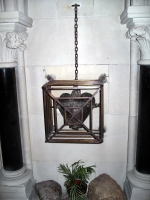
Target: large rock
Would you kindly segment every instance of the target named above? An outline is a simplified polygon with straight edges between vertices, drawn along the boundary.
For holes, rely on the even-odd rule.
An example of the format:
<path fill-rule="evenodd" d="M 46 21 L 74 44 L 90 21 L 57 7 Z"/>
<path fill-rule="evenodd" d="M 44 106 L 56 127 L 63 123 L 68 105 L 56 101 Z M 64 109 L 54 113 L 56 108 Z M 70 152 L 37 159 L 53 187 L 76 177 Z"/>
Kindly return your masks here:
<path fill-rule="evenodd" d="M 35 184 L 35 190 L 40 200 L 60 200 L 61 198 L 62 192 L 61 185 L 58 183 L 52 180 L 48 180 L 50 181 L 46 181 L 40 182 Z"/>
<path fill-rule="evenodd" d="M 91 200 L 124 200 L 126 199 L 124 194 L 121 188 L 116 182 L 116 181 L 109 176 L 110 175 L 104 174 L 102 174 L 100 175 L 90 182 L 89 186 L 88 191 L 87 197 Z"/>

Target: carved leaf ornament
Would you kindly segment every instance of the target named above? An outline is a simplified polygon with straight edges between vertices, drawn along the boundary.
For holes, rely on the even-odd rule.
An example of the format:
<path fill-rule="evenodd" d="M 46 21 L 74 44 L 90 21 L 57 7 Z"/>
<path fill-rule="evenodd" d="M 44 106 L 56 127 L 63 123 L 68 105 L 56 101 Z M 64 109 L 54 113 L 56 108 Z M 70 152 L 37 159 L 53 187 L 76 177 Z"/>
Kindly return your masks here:
<path fill-rule="evenodd" d="M 17 49 L 17 48 L 21 51 L 27 50 L 25 49 L 27 48 L 26 44 L 24 44 L 25 39 L 26 41 L 27 36 L 28 36 L 26 32 L 18 33 L 13 32 L 9 32 L 6 34 L 6 38 L 8 41 L 6 44 L 7 47 L 13 49 Z"/>
<path fill-rule="evenodd" d="M 141 55 L 141 59 L 150 59 L 150 26 L 141 26 L 137 27 L 134 27 L 129 30 L 126 34 L 126 37 L 129 38 L 137 43 L 140 49 Z"/>

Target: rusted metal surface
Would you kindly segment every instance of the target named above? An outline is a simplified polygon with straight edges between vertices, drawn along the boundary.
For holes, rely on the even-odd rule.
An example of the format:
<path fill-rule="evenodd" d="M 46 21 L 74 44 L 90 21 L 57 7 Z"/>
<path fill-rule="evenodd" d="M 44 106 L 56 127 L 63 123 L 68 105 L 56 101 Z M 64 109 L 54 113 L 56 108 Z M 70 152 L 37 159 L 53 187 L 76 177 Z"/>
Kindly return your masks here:
<path fill-rule="evenodd" d="M 43 91 L 44 116 L 45 122 L 45 136 L 46 142 L 53 143 L 81 143 L 85 144 L 89 143 L 94 144 L 102 143 L 104 134 L 104 112 L 103 81 L 100 79 L 96 80 L 51 80 L 42 87 Z M 97 129 L 93 128 L 94 121 L 93 116 L 93 110 L 98 109 L 98 120 L 99 124 L 97 124 Z M 54 93 L 57 91 L 61 91 L 63 90 L 68 92 L 64 93 L 57 97 Z M 59 126 L 59 119 L 62 114 L 63 123 Z M 97 104 L 95 99 L 98 99 L 99 102 Z M 92 91 L 92 94 L 87 91 Z"/>

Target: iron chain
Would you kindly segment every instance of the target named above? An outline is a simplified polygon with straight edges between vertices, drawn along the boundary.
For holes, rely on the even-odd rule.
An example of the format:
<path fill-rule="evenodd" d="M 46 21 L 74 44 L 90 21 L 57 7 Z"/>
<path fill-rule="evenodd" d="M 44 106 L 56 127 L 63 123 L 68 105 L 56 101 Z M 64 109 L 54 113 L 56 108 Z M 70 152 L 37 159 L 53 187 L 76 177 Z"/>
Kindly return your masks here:
<path fill-rule="evenodd" d="M 75 4 L 71 6 L 74 7 L 75 15 L 75 20 L 74 18 L 75 23 L 74 27 L 75 35 L 74 33 L 75 37 L 75 80 L 78 80 L 78 16 L 77 18 L 78 7 L 81 5 Z"/>

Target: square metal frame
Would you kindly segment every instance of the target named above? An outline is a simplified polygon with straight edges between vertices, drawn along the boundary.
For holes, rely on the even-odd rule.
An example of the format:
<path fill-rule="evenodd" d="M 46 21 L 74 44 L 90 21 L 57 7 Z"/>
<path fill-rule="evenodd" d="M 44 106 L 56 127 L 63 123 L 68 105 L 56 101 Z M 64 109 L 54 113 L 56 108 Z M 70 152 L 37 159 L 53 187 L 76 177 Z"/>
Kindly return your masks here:
<path fill-rule="evenodd" d="M 45 142 L 52 143 L 73 143 L 94 144 L 98 144 L 103 142 L 104 132 L 104 91 L 102 82 L 99 80 L 50 80 L 49 82 L 42 86 L 43 92 L 44 119 L 45 125 Z M 90 97 L 55 97 L 52 92 L 55 90 L 63 91 L 64 90 L 72 90 L 70 91 L 77 90 L 95 90 L 94 94 Z M 99 120 L 98 129 L 93 129 L 93 117 L 92 100 L 97 93 L 99 96 L 99 102 L 96 106 L 99 110 Z M 61 103 L 63 99 L 68 101 L 85 100 L 85 104 L 80 107 L 77 107 L 77 111 L 74 115 L 70 110 L 76 108 L 74 107 L 68 107 Z M 57 110 L 58 109 L 57 105 L 63 106 L 64 114 L 64 124 L 60 127 L 58 127 L 58 123 Z M 83 108 L 88 104 L 90 105 L 89 122 L 89 128 L 84 124 L 83 119 Z M 82 126 L 82 129 L 77 130 L 73 130 L 70 128 L 62 129 L 66 126 L 71 125 L 72 119 L 76 119 L 76 124 Z M 76 117 L 78 112 L 81 112 L 81 120 Z M 68 120 L 66 112 L 69 113 L 70 117 Z"/>

